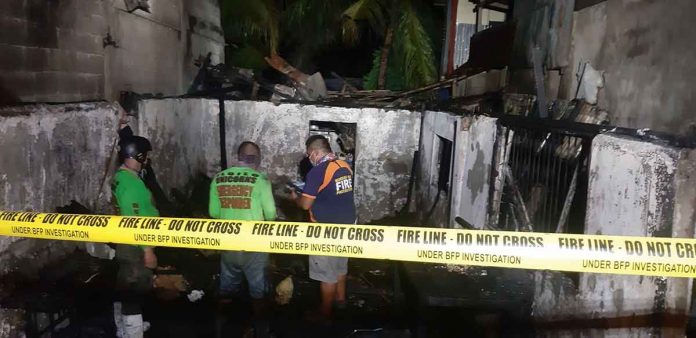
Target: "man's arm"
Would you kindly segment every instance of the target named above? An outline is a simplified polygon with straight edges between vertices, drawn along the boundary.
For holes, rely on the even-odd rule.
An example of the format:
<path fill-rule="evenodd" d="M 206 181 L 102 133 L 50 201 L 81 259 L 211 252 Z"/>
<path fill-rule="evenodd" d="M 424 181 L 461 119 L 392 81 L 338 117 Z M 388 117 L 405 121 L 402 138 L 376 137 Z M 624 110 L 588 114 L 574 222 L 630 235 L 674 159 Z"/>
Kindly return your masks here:
<path fill-rule="evenodd" d="M 270 182 L 266 179 L 262 179 L 261 184 L 259 187 L 261 190 L 260 198 L 261 196 L 261 205 L 263 212 L 264 220 L 269 221 L 275 220 L 277 216 L 276 207 Z"/>
<path fill-rule="evenodd" d="M 119 111 L 119 129 L 118 133 L 120 141 L 124 141 L 129 138 L 133 136 L 134 134 L 132 130 L 128 125 L 130 118 L 126 111 L 118 102 L 114 102 L 114 106 L 115 105 Z"/>
<path fill-rule="evenodd" d="M 210 217 L 215 218 L 220 218 L 221 211 L 220 206 L 220 201 L 217 189 L 217 185 L 215 184 L 215 180 L 218 176 L 214 176 L 212 181 L 210 185 L 209 202 L 209 213 Z"/>
<path fill-rule="evenodd" d="M 303 194 L 298 196 L 293 191 L 292 193 L 291 193 L 293 197 L 292 197 L 295 201 L 298 207 L 302 208 L 304 210 L 310 210 L 314 202 L 315 198 L 309 197 L 303 193 Z"/>
<path fill-rule="evenodd" d="M 306 177 L 306 181 L 301 195 L 299 197 L 293 192 L 291 196 L 295 199 L 297 206 L 305 210 L 309 210 L 312 206 L 319 192 L 319 188 L 323 180 L 324 171 L 315 167 L 310 170 Z"/>

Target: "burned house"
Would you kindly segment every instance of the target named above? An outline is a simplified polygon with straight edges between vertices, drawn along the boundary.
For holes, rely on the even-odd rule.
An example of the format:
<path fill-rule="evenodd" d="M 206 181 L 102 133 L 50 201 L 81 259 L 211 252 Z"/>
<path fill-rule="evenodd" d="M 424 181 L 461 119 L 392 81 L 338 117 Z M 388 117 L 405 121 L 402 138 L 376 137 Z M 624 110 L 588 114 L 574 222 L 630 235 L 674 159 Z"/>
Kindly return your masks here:
<path fill-rule="evenodd" d="M 463 7 L 474 9 L 468 18 L 458 18 L 448 32 L 450 55 L 443 55 L 443 66 L 451 71 L 449 93 L 464 111 L 457 113 L 424 111 L 418 167 L 418 210 L 425 215 L 421 219 L 431 226 L 567 233 L 662 237 L 693 237 L 695 220 L 693 186 L 693 134 L 689 131 L 695 117 L 687 110 L 669 109 L 676 100 L 687 106 L 691 96 L 678 94 L 684 79 L 665 80 L 676 68 L 687 72 L 692 67 L 680 67 L 667 60 L 673 51 L 657 47 L 673 29 L 680 30 L 678 22 L 667 24 L 640 20 L 645 15 L 663 19 L 693 6 L 685 2 L 555 1 L 454 1 L 450 3 L 450 14 Z M 551 336 L 608 336 L 681 335 L 692 308 L 691 280 L 676 278 L 650 278 L 542 271 L 533 273 L 534 293 L 532 309 L 539 334 Z M 490 17 L 490 11 L 498 11 L 501 22 L 486 26 L 481 19 Z M 454 57 L 465 51 L 470 56 L 465 64 Z M 656 91 L 650 89 L 655 80 L 661 83 Z M 673 325 L 664 325 L 665 318 L 674 318 Z M 500 101 L 492 105 L 489 97 L 498 96 Z M 462 43 L 461 35 L 474 35 Z M 638 78 L 650 75 L 648 82 Z"/>
<path fill-rule="evenodd" d="M 10 0 L 0 3 L 0 111 L 0 210 L 53 211 L 75 199 L 94 213 L 112 214 L 109 185 L 118 119 L 116 107 L 101 101 L 116 99 L 121 91 L 152 93 L 138 99 L 132 128 L 156 145 L 151 158 L 163 190 L 186 217 L 206 217 L 207 180 L 230 163 L 237 144 L 248 139 L 261 146 L 261 169 L 267 173 L 278 198 L 288 182 L 300 180 L 305 138 L 323 134 L 354 171 L 358 223 L 497 231 L 692 238 L 696 229 L 694 114 L 688 109 L 693 100 L 689 86 L 694 67 L 688 57 L 696 54 L 688 25 L 696 10 L 692 1 L 599 1 L 565 0 L 447 1 L 446 35 L 440 68 L 443 81 L 406 92 L 346 90 L 325 93 L 310 100 L 296 93 L 308 88 L 272 85 L 238 72 L 254 95 L 226 83 L 212 90 L 201 84 L 196 64 L 212 66 L 223 61 L 224 41 L 219 22 L 220 10 L 216 1 L 61 1 L 47 2 Z M 687 332 L 693 306 L 692 279 L 412 263 L 362 263 L 365 270 L 356 288 L 401 310 L 410 335 L 449 332 L 465 321 L 501 337 L 511 334 L 507 324 L 528 336 L 679 336 Z M 51 303 L 39 297 L 17 300 L 23 285 L 40 285 L 53 264 L 76 250 L 108 258 L 108 248 L 95 244 L 1 237 L 0 242 L 0 336 L 17 336 L 26 331 L 35 336 L 61 329 L 69 315 L 66 309 L 37 306 Z M 278 202 L 283 219 L 296 220 L 292 210 Z M 255 96 L 259 86 L 274 96 L 272 102 Z M 366 275 L 384 284 L 379 288 L 367 281 Z"/>

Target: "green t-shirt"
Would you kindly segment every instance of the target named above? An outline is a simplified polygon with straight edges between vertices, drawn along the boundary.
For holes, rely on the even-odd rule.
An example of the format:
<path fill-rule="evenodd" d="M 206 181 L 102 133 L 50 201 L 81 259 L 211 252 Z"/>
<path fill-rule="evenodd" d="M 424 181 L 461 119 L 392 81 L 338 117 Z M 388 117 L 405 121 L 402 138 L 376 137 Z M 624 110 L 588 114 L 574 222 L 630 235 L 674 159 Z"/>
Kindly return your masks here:
<path fill-rule="evenodd" d="M 115 174 L 112 186 L 112 190 L 114 197 L 114 202 L 117 207 L 117 213 L 123 216 L 141 216 L 158 217 L 159 213 L 153 202 L 152 194 L 141 179 L 133 172 L 127 169 L 121 168 Z"/>
<path fill-rule="evenodd" d="M 276 216 L 276 209 L 270 182 L 265 175 L 251 168 L 245 167 L 232 167 L 217 174 L 213 179 L 210 190 L 209 213 L 212 218 L 242 220 L 274 220 Z"/>

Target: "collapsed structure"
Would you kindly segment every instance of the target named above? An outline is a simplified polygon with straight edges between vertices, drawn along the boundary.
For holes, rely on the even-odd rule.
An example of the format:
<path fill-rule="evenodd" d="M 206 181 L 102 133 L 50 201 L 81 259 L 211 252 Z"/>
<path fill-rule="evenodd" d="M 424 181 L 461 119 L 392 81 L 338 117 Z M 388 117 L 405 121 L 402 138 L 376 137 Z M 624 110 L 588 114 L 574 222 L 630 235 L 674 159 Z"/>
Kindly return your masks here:
<path fill-rule="evenodd" d="M 692 237 L 696 230 L 696 194 L 693 190 L 696 166 L 693 140 L 687 137 L 693 119 L 687 108 L 691 96 L 683 94 L 668 60 L 682 52 L 650 46 L 643 41 L 657 34 L 672 34 L 674 39 L 691 38 L 674 33 L 683 23 L 676 8 L 694 9 L 691 1 L 626 3 L 614 0 L 588 5 L 583 1 L 530 1 L 473 1 L 481 12 L 487 7 L 502 8 L 515 23 L 484 30 L 480 19 L 470 44 L 455 32 L 444 65 L 452 71 L 444 82 L 406 93 L 358 92 L 329 93 L 325 101 L 272 103 L 260 101 L 177 97 L 139 101 L 135 130 L 156 145 L 152 156 L 160 182 L 170 198 L 195 200 L 207 179 L 224 166 L 226 154 L 244 139 L 259 143 L 263 155 L 262 166 L 281 195 L 285 182 L 296 179 L 303 141 L 309 134 L 322 133 L 354 160 L 356 201 L 361 224 L 406 215 L 399 219 L 418 226 L 661 237 Z M 502 309 L 519 308 L 536 323 L 538 332 L 550 336 L 608 336 L 679 335 L 685 331 L 692 304 L 692 280 L 543 271 L 485 271 L 455 267 L 437 268 L 405 263 L 401 274 L 407 278 L 406 288 L 419 295 L 417 305 L 464 307 L 497 302 Z M 0 109 L 0 143 L 4 145 L 0 167 L 0 209 L 51 211 L 75 199 L 96 213 L 111 213 L 108 181 L 116 137 L 117 110 L 107 103 L 23 105 Z M 115 97 L 111 83 L 119 90 L 179 94 L 194 77 L 188 61 L 212 51 L 221 54 L 221 36 L 207 39 L 205 31 L 216 32 L 215 25 L 200 26 L 205 20 L 186 21 L 159 1 L 153 1 L 150 14 L 140 13 L 138 18 L 173 25 L 193 42 L 178 63 L 152 66 L 164 72 L 177 68 L 176 78 L 158 82 L 177 84 L 163 89 L 149 80 L 157 75 L 146 71 L 141 81 L 121 86 L 118 81 L 124 69 L 137 74 L 145 69 L 116 62 L 80 76 L 99 82 L 110 75 L 116 79 L 95 93 L 35 93 L 29 84 L 11 96 L 25 102 L 91 100 Z M 85 244 L 1 238 L 1 275 L 35 279 L 39 270 Z M 130 17 L 116 7 L 116 17 L 126 17 L 116 32 L 104 36 L 104 48 L 119 44 L 123 50 L 86 52 L 88 60 L 114 58 L 139 42 L 125 38 Z M 22 330 L 23 309 L 0 308 L 3 334 L 12 335 Z M 5 81 L 48 76 L 28 65 L 1 77 Z M 455 71 L 455 53 L 469 52 L 469 62 Z M 653 30 L 641 26 L 637 18 L 648 12 L 654 20 Z M 4 282 L 0 288 L 0 297 L 9 297 L 19 286 Z M 510 52 L 508 59 L 486 59 L 486 50 Z M 189 204 L 188 216 L 205 216 L 205 206 Z M 658 74 L 648 87 L 643 69 L 649 65 Z M 629 46 L 598 47 L 616 36 Z M 177 8 L 211 14 L 186 1 Z M 29 51 L 3 40 L 0 49 Z M 451 18 L 459 7 L 467 2 L 449 1 Z M 466 284 L 490 288 L 484 296 Z M 433 99 L 435 92 L 446 92 L 447 101 Z M 86 249 L 98 256 L 101 248 L 89 245 Z M 104 29 L 95 28 L 93 46 Z M 159 32 L 173 40 L 176 32 Z M 179 50 L 180 40 L 166 50 Z M 57 45 L 36 48 L 64 50 Z M 534 31 L 537 25 L 551 30 Z M 660 94 L 647 93 L 654 86 Z M 73 69 L 58 70 L 73 75 Z M 40 310 L 26 309 L 35 316 Z"/>

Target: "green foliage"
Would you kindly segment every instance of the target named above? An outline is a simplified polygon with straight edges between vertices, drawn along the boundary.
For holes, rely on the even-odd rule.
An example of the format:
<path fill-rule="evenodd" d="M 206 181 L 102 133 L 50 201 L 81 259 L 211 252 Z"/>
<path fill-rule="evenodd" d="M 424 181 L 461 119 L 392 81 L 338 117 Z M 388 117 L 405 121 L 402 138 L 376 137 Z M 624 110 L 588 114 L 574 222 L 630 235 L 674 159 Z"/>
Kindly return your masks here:
<path fill-rule="evenodd" d="M 349 7 L 343 13 L 342 28 L 342 32 L 343 41 L 349 45 L 354 45 L 360 39 L 360 32 L 358 24 L 359 21 L 365 21 L 378 35 L 383 35 L 389 22 L 389 13 L 384 6 L 387 1 L 383 0 L 358 0 Z"/>
<path fill-rule="evenodd" d="M 245 45 L 240 48 L 230 49 L 226 49 L 226 54 L 227 62 L 232 65 L 238 67 L 256 70 L 262 70 L 268 67 L 264 59 L 264 54 L 260 50 L 253 46 L 249 45 Z"/>
<path fill-rule="evenodd" d="M 423 0 L 288 0 L 285 10 L 279 10 L 279 2 L 272 0 L 221 0 L 221 9 L 226 41 L 242 46 L 229 52 L 227 60 L 235 65 L 257 69 L 265 67 L 263 56 L 276 52 L 280 43 L 287 44 L 291 51 L 290 61 L 301 70 L 313 56 L 337 42 L 339 37 L 346 43 L 355 44 L 360 38 L 360 23 L 367 24 L 375 34 L 384 38 L 388 26 L 395 31 L 387 60 L 386 87 L 392 90 L 412 89 L 437 81 L 436 57 L 425 23 L 430 24 L 427 16 L 430 12 L 422 10 Z M 365 88 L 376 88 L 379 72 L 381 51 L 376 50 L 372 69 L 365 77 Z"/>
<path fill-rule="evenodd" d="M 414 7 L 406 4 L 403 8 L 400 20 L 394 34 L 395 35 L 393 47 L 399 60 L 398 61 L 403 70 L 404 76 L 404 85 L 408 88 L 417 88 L 437 81 L 437 71 L 435 65 L 435 57 L 430 39 L 421 22 Z"/>
<path fill-rule="evenodd" d="M 393 49 L 390 53 L 390 60 L 393 60 L 387 64 L 387 68 L 385 82 L 385 88 L 390 90 L 399 91 L 405 89 L 404 82 L 404 78 L 401 66 L 397 64 L 396 59 L 392 58 L 393 54 Z M 364 76 L 363 81 L 363 89 L 372 90 L 378 89 L 378 82 L 381 53 L 381 48 L 375 51 L 373 58 L 373 64 L 369 73 Z"/>
<path fill-rule="evenodd" d="M 402 0 L 391 4 L 392 9 L 388 16 L 382 15 L 382 19 L 387 18 L 393 21 L 386 24 L 394 26 L 393 42 L 390 49 L 385 80 L 385 89 L 400 90 L 417 88 L 437 81 L 436 58 L 430 38 L 423 24 L 424 20 L 420 17 L 421 13 L 429 13 L 420 8 L 420 2 L 415 0 Z M 364 87 L 370 89 L 376 89 L 379 73 L 381 50 L 376 51 L 372 69 L 365 77 Z M 378 2 L 381 0 L 360 0 L 350 8 L 360 8 L 351 12 L 354 16 L 348 18 L 365 18 L 377 8 L 374 4 L 369 7 L 368 3 Z M 384 0 L 382 8 L 387 4 L 388 0 Z M 382 23 L 378 28 L 383 27 Z"/>
<path fill-rule="evenodd" d="M 309 0 L 292 0 L 282 14 L 283 22 L 283 33 L 291 43 L 303 43 L 310 41 L 314 44 L 321 46 L 329 45 L 337 41 L 340 31 L 340 26 L 343 9 L 350 4 L 350 0 L 327 0 L 323 1 Z"/>
<path fill-rule="evenodd" d="M 253 44 L 258 48 L 265 49 L 271 52 L 277 51 L 278 44 L 280 36 L 279 29 L 279 17 L 276 5 L 273 0 L 222 0 L 221 4 L 222 20 L 226 41 L 230 42 L 246 44 Z"/>
<path fill-rule="evenodd" d="M 291 63 L 302 69 L 307 66 L 313 56 L 337 43 L 341 35 L 341 25 L 342 11 L 351 4 L 351 0 L 291 0 L 282 15 L 283 39 L 293 53 L 290 57 Z"/>

